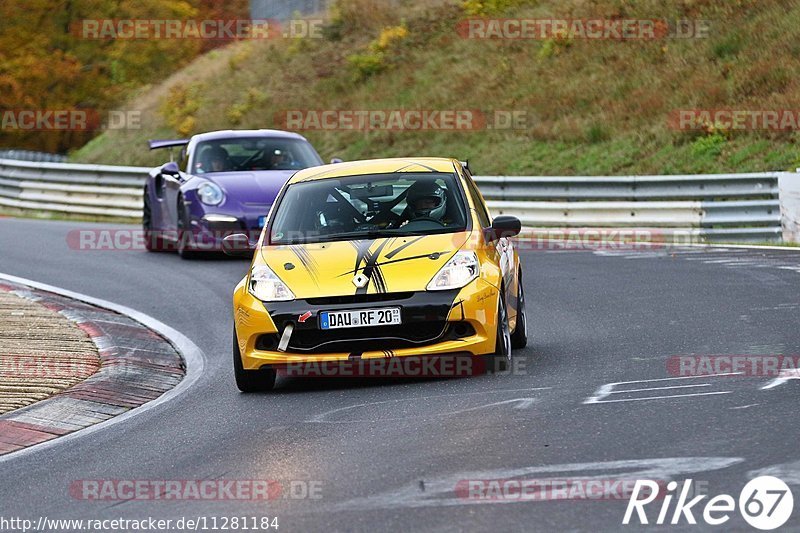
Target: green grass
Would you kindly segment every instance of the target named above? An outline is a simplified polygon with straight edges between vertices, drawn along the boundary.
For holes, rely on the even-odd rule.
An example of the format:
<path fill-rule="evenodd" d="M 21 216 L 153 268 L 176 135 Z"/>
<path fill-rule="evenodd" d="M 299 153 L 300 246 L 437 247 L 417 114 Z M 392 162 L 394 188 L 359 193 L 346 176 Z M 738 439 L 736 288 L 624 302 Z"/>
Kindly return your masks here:
<path fill-rule="evenodd" d="M 146 139 L 219 129 L 275 127 L 274 113 L 289 109 L 464 109 L 525 111 L 529 120 L 526 129 L 464 132 L 304 132 L 326 159 L 335 156 L 348 160 L 376 157 L 425 155 L 467 157 L 479 174 L 581 175 L 742 172 L 792 169 L 800 164 L 799 135 L 779 132 L 677 132 L 668 127 L 669 112 L 678 109 L 792 109 L 800 99 L 800 83 L 793 74 L 800 50 L 796 36 L 800 21 L 800 6 L 777 0 L 718 2 L 712 0 L 627 2 L 622 0 L 579 1 L 533 0 L 491 3 L 501 16 L 540 18 L 625 18 L 704 19 L 712 22 L 708 39 L 644 41 L 480 41 L 459 39 L 454 28 L 466 16 L 460 0 L 429 0 L 394 9 L 379 0 L 339 0 L 339 12 L 322 40 L 240 42 L 200 58 L 159 85 L 144 90 L 124 108 L 142 110 L 142 130 L 106 132 L 72 155 L 73 161 L 156 166 L 166 155 L 146 151 Z M 408 29 L 408 36 L 383 43 L 382 29 L 402 26 Z"/>

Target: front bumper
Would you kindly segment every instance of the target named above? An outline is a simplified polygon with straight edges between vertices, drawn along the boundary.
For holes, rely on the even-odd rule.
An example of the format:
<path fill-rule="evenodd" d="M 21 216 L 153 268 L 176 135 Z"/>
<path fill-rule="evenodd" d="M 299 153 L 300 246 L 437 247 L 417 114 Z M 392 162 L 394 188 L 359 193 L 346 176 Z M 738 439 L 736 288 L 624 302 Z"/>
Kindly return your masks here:
<path fill-rule="evenodd" d="M 326 298 L 314 298 L 264 304 L 249 294 L 243 282 L 237 287 L 234 297 L 235 326 L 244 369 L 252 370 L 263 367 L 305 362 L 329 362 L 413 356 L 442 356 L 456 353 L 476 356 L 491 353 L 495 348 L 498 290 L 480 277 L 460 290 L 356 295 Z M 401 307 L 402 325 L 322 330 L 319 326 L 319 313 L 323 311 L 352 310 L 385 307 Z M 290 323 L 293 329 L 286 352 L 277 349 L 281 336 Z"/>
<path fill-rule="evenodd" d="M 252 206 L 245 209 L 241 207 L 232 212 L 215 212 L 207 211 L 208 207 L 196 208 L 196 202 L 190 212 L 191 231 L 189 235 L 184 235 L 185 242 L 188 249 L 196 251 L 223 252 L 223 239 L 231 234 L 246 233 L 252 242 L 256 242 L 260 237 L 263 227 L 262 223 L 268 213 L 270 205 Z"/>

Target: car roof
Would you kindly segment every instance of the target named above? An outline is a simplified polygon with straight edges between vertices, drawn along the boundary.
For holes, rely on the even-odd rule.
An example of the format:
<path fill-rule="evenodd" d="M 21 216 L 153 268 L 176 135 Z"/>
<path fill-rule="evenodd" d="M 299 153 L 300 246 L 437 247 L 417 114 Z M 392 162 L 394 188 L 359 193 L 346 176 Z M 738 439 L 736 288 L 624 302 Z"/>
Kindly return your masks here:
<path fill-rule="evenodd" d="M 305 137 L 296 133 L 281 130 L 263 129 L 257 130 L 223 130 L 204 133 L 193 136 L 192 139 L 195 142 L 219 140 L 225 139 L 258 137 L 271 138 L 288 138 L 305 140 Z"/>
<path fill-rule="evenodd" d="M 440 172 L 451 173 L 455 170 L 453 165 L 458 164 L 458 160 L 447 158 L 422 157 L 418 158 L 396 158 L 363 160 L 339 163 L 313 167 L 299 171 L 289 180 L 289 184 L 304 181 L 308 181 L 343 177 L 348 176 L 374 174 L 385 174 L 401 172 Z"/>

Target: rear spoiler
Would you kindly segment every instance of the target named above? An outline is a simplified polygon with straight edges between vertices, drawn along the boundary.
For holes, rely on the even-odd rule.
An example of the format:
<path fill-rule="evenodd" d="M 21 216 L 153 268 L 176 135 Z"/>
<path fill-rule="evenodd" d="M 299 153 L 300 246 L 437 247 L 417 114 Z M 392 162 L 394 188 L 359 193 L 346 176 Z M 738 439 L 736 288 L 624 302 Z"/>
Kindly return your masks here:
<path fill-rule="evenodd" d="M 186 146 L 190 141 L 187 139 L 181 139 L 179 140 L 149 140 L 148 142 L 150 150 L 166 148 L 170 148 Z"/>

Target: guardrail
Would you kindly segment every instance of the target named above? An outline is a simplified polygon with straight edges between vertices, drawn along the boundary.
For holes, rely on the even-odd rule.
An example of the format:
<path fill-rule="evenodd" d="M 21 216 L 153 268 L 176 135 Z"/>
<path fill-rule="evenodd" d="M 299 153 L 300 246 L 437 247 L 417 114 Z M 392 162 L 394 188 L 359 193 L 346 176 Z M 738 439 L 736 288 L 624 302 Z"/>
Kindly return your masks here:
<path fill-rule="evenodd" d="M 55 213 L 136 219 L 140 219 L 143 205 L 142 189 L 149 168 L 53 163 L 43 163 L 0 159 L 0 205 L 16 209 Z"/>
<path fill-rule="evenodd" d="M 520 218 L 524 226 L 535 228 L 659 228 L 664 231 L 685 230 L 694 238 L 711 242 L 800 240 L 800 189 L 797 174 L 777 172 L 721 175 L 677 176 L 564 177 L 483 176 L 476 180 L 493 214 L 511 214 Z M 135 221 L 141 218 L 143 184 L 150 168 L 29 162 L 0 159 L 0 205 L 23 210 L 121 218 Z"/>
<path fill-rule="evenodd" d="M 668 230 L 690 230 L 693 237 L 706 241 L 783 241 L 780 177 L 783 173 L 777 173 L 681 176 L 552 177 L 484 176 L 476 180 L 493 213 L 515 215 L 528 227 L 653 228 Z"/>

